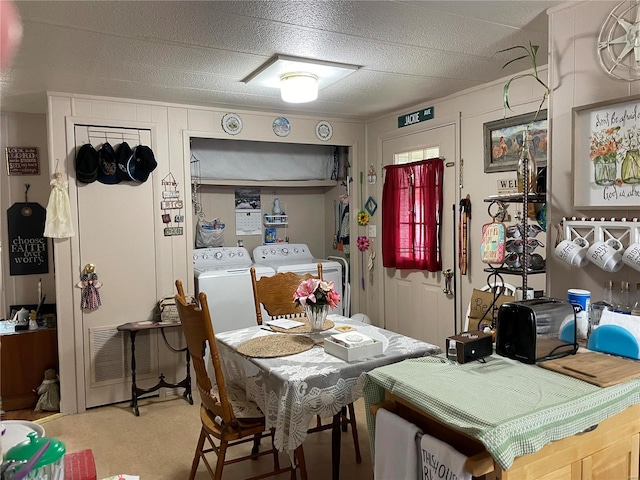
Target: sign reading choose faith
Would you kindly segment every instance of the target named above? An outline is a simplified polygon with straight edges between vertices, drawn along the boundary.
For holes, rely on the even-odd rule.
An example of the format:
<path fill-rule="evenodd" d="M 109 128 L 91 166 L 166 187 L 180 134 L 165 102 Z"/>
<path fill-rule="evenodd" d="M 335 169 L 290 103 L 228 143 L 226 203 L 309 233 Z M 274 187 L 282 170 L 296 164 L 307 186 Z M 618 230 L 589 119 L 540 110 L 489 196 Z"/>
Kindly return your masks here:
<path fill-rule="evenodd" d="M 398 128 L 400 128 L 411 125 L 419 123 L 424 121 L 429 120 L 434 118 L 434 108 L 432 105 L 431 107 L 427 107 L 418 111 L 403 115 L 398 117 Z"/>

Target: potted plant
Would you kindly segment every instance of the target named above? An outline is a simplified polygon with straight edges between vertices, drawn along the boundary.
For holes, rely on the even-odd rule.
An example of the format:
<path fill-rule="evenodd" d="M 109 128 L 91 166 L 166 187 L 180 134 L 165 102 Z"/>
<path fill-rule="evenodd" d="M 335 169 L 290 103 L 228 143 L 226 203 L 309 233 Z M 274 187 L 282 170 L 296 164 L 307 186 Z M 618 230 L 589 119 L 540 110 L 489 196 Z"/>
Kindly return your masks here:
<path fill-rule="evenodd" d="M 529 77 L 534 78 L 543 88 L 543 94 L 535 116 L 531 123 L 535 121 L 547 98 L 550 90 L 546 82 L 541 79 L 538 72 L 537 57 L 539 46 L 529 42 L 529 47 L 519 45 L 500 50 L 495 53 L 502 53 L 512 51 L 523 51 L 523 54 L 511 59 L 502 66 L 503 71 L 509 65 L 517 61 L 528 58 L 531 62 L 533 71 L 531 72 L 517 74 L 510 78 L 503 88 L 503 103 L 505 110 L 505 116 L 507 109 L 512 110 L 509 101 L 509 92 L 511 84 L 518 79 Z"/>
<path fill-rule="evenodd" d="M 503 70 L 509 65 L 517 61 L 524 59 L 529 59 L 532 66 L 532 71 L 517 74 L 511 77 L 503 87 L 503 104 L 506 116 L 507 109 L 512 110 L 509 101 L 509 93 L 512 83 L 517 80 L 523 78 L 530 77 L 536 80 L 543 88 L 543 93 L 535 115 L 524 131 L 522 141 L 522 147 L 517 170 L 518 182 L 518 187 L 519 191 L 535 191 L 537 170 L 533 156 L 529 149 L 530 137 L 530 128 L 537 119 L 550 91 L 547 83 L 540 78 L 538 70 L 537 57 L 539 46 L 529 42 L 529 46 L 519 45 L 500 50 L 496 53 L 512 52 L 517 52 L 518 56 L 506 62 L 502 67 Z"/>

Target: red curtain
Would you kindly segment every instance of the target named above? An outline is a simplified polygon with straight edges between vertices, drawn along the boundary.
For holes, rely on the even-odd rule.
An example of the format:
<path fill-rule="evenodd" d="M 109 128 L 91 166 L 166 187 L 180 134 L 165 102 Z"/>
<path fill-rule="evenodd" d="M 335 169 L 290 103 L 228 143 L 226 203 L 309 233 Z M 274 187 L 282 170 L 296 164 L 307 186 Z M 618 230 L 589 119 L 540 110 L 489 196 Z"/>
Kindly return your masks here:
<path fill-rule="evenodd" d="M 437 158 L 400 165 L 392 165 L 385 167 L 385 179 L 382 200 L 382 242 L 383 266 L 390 268 L 427 270 L 431 272 L 440 271 L 442 267 L 440 241 L 440 231 L 442 212 L 442 195 L 444 166 L 442 159 Z"/>

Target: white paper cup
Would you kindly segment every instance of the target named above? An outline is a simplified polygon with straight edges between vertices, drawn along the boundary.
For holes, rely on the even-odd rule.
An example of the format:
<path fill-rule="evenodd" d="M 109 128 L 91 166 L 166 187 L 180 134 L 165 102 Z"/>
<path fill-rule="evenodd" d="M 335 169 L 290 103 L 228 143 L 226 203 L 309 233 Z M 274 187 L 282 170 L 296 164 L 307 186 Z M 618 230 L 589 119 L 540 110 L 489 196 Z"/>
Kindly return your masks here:
<path fill-rule="evenodd" d="M 579 339 L 586 339 L 588 331 L 588 315 L 590 304 L 591 292 L 587 290 L 577 289 L 569 289 L 567 295 L 567 301 L 573 305 L 576 313 L 576 325 L 577 335 Z"/>

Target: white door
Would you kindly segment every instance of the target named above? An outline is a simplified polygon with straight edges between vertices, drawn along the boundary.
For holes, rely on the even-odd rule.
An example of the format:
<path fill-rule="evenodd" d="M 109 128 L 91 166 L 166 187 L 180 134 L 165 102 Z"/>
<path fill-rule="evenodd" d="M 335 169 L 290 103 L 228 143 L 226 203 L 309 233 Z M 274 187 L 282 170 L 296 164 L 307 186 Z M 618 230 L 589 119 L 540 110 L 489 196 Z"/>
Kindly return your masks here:
<path fill-rule="evenodd" d="M 442 272 L 431 272 L 419 270 L 402 270 L 391 268 L 384 268 L 385 324 L 386 328 L 417 339 L 438 345 L 444 350 L 446 337 L 454 334 L 454 319 L 455 297 L 444 293 L 445 279 Z M 437 147 L 445 163 L 444 173 L 443 206 L 441 228 L 441 241 L 442 271 L 453 270 L 457 262 L 454 258 L 453 213 L 452 207 L 457 201 L 457 176 L 454 164 L 456 156 L 456 124 L 452 123 L 397 137 L 383 141 L 383 161 L 385 165 L 393 164 L 395 155 L 422 149 Z"/>
<path fill-rule="evenodd" d="M 157 303 L 155 244 L 154 187 L 150 177 L 149 181 L 138 184 L 128 182 L 108 186 L 97 181 L 89 184 L 78 183 L 77 195 L 79 224 L 80 260 L 81 268 L 90 263 L 95 265 L 95 272 L 102 285 L 99 289 L 102 305 L 94 310 L 83 310 L 84 370 L 86 408 L 131 399 L 129 334 L 117 332 L 117 326 L 125 323 L 152 319 L 153 312 L 149 306 Z M 97 150 L 106 140 L 115 148 L 125 140 L 131 147 L 140 144 L 151 146 L 151 130 L 85 126 L 75 125 L 75 147 L 90 142 Z M 144 388 L 155 383 L 144 379 L 157 379 L 157 351 L 157 336 L 141 332 L 136 336 L 137 387 Z"/>

